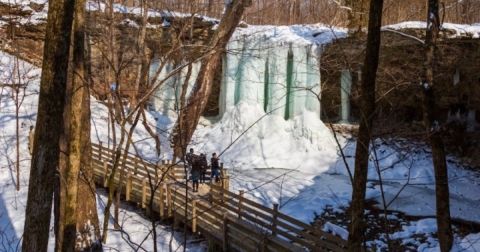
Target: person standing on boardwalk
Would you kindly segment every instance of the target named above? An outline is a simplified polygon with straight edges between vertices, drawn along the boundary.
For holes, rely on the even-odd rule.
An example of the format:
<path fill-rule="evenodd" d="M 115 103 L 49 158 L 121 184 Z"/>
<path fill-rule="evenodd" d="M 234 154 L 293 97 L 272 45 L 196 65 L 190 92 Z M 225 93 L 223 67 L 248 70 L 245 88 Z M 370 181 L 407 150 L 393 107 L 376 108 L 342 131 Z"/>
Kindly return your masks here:
<path fill-rule="evenodd" d="M 197 156 L 194 153 L 194 149 L 192 148 L 190 148 L 190 152 L 185 155 L 185 159 L 187 163 L 186 178 L 185 178 L 187 182 L 188 182 L 190 175 L 190 174 L 192 170 L 193 158 Z"/>
<path fill-rule="evenodd" d="M 212 168 L 211 177 L 211 182 L 213 182 L 213 178 L 215 175 L 215 182 L 217 182 L 217 184 L 220 180 L 219 177 L 220 173 L 219 158 L 217 158 L 217 154 L 215 153 L 212 154 L 211 163 L 211 170 Z"/>
<path fill-rule="evenodd" d="M 201 174 L 200 183 L 205 183 L 206 177 L 206 173 L 208 166 L 207 160 L 205 154 L 202 153 L 198 162 L 201 170 Z"/>
<path fill-rule="evenodd" d="M 195 155 L 192 159 L 191 167 L 192 181 L 193 192 L 198 192 L 199 182 L 199 181 L 201 174 L 201 170 L 199 165 L 199 161 L 197 157 Z"/>

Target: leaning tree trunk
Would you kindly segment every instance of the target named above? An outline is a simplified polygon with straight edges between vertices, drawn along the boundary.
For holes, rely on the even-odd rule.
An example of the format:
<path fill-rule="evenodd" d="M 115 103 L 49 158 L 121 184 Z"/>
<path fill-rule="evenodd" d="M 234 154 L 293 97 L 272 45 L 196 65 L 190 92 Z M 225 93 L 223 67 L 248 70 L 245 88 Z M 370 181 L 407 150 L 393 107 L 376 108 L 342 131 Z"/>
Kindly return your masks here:
<path fill-rule="evenodd" d="M 427 49 L 424 64 L 425 78 L 422 82 L 423 92 L 424 119 L 428 138 L 432 153 L 433 163 L 435 172 L 436 206 L 438 233 L 441 252 L 449 252 L 453 243 L 453 235 L 451 225 L 449 197 L 449 191 L 448 174 L 446 160 L 446 156 L 444 144 L 441 134 L 441 128 L 435 118 L 435 109 L 436 105 L 435 96 L 435 81 L 434 72 L 436 48 L 436 42 L 438 37 L 440 24 L 438 13 L 438 0 L 429 0 L 428 20 L 427 24 L 426 45 Z"/>
<path fill-rule="evenodd" d="M 370 5 L 370 12 L 366 52 L 364 63 L 364 78 L 362 78 L 360 93 L 360 109 L 361 113 L 360 118 L 360 122 L 355 159 L 355 169 L 351 207 L 351 222 L 350 231 L 348 239 L 348 247 L 349 251 L 361 251 L 362 237 L 365 231 L 364 213 L 365 203 L 366 186 L 368 171 L 369 147 L 375 109 L 375 92 L 376 72 L 378 67 L 381 31 L 380 33 L 382 14 L 383 0 L 371 0 Z"/>
<path fill-rule="evenodd" d="M 174 149 L 174 158 L 180 158 L 184 156 L 186 148 L 192 137 L 201 116 L 207 104 L 212 88 L 214 75 L 221 56 L 225 49 L 227 44 L 236 28 L 244 12 L 245 8 L 251 6 L 252 0 L 233 0 L 227 7 L 225 14 L 215 32 L 206 52 L 208 55 L 203 59 L 197 80 L 189 98 L 185 110 L 180 111 L 180 116 L 183 120 L 178 120 L 175 125 L 172 138 L 172 142 Z"/>
<path fill-rule="evenodd" d="M 33 153 L 30 173 L 29 186 L 22 246 L 22 251 L 34 251 L 38 252 L 47 251 L 48 243 L 55 173 L 59 163 L 59 139 L 63 126 L 63 115 L 69 51 L 73 17 L 74 1 L 70 0 L 51 0 L 49 4 L 43 59 L 40 91 L 35 136 L 35 146 Z"/>

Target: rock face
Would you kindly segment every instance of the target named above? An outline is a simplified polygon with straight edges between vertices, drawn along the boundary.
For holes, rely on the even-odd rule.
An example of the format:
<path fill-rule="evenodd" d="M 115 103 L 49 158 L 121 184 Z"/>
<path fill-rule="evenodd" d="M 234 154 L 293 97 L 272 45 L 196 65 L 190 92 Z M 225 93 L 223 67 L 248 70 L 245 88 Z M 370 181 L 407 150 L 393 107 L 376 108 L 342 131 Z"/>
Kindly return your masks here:
<path fill-rule="evenodd" d="M 418 42 L 392 33 L 383 33 L 377 81 L 377 100 L 379 119 L 388 122 L 396 122 L 405 121 L 409 122 L 422 120 L 421 90 L 419 84 L 422 79 L 424 55 L 424 45 Z M 448 38 L 448 36 L 437 44 L 438 48 L 438 54 L 436 58 L 436 80 L 438 111 L 438 118 L 446 119 L 452 106 L 456 104 L 462 104 L 477 111 L 476 118 L 479 118 L 480 104 L 480 39 L 465 37 Z M 352 114 L 354 118 L 359 113 L 355 103 L 357 89 L 364 57 L 364 45 L 361 41 L 348 38 L 338 40 L 334 43 L 325 47 L 323 52 L 321 65 L 323 89 L 322 98 L 322 107 L 326 108 L 329 119 L 339 117 L 340 95 L 340 75 L 342 70 L 349 69 L 353 74 L 352 101 Z M 409 29 L 403 32 L 421 39 L 425 31 L 417 29 Z M 455 31 L 446 31 L 450 34 Z"/>
<path fill-rule="evenodd" d="M 89 70 L 92 75 L 92 79 L 94 90 L 93 94 L 102 99 L 109 93 L 110 82 L 120 82 L 123 95 L 129 97 L 133 88 L 137 66 L 141 61 L 137 56 L 136 49 L 141 17 L 132 13 L 115 13 L 114 21 L 116 52 L 116 60 L 113 67 L 106 59 L 108 50 L 108 25 L 109 21 L 101 11 L 87 11 L 87 21 L 88 53 L 90 57 Z M 177 53 L 173 56 L 178 62 L 195 57 L 202 53 L 202 45 L 208 42 L 214 31 L 212 27 L 219 21 L 198 16 L 191 17 L 185 16 L 175 16 L 169 13 L 161 13 L 153 17 L 148 17 L 148 24 L 146 42 L 146 55 L 148 64 L 155 53 L 161 53 L 169 50 L 176 39 L 180 39 L 182 43 L 192 45 L 188 50 Z M 3 49 L 11 53 L 18 51 L 23 59 L 41 68 L 46 20 L 46 15 L 43 19 L 36 17 L 35 22 L 29 21 L 33 16 L 46 11 L 45 5 L 30 3 L 26 6 L 0 3 L 0 40 Z M 182 26 L 187 26 L 187 32 L 181 36 L 177 36 Z M 113 69 L 119 73 L 118 79 L 109 69 Z"/>

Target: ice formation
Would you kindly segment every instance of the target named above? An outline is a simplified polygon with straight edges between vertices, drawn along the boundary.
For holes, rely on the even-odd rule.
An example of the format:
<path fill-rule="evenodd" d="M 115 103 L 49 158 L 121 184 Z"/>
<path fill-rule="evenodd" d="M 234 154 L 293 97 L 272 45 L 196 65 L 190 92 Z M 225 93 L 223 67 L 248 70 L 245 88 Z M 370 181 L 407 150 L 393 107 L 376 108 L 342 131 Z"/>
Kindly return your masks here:
<path fill-rule="evenodd" d="M 320 118 L 320 95 L 321 86 L 319 66 L 322 44 L 330 42 L 333 37 L 343 36 L 347 34 L 319 25 L 313 26 L 251 26 L 247 29 L 238 29 L 227 46 L 227 51 L 222 60 L 222 76 L 219 101 L 219 108 L 221 116 L 230 108 L 242 101 L 261 106 L 266 113 L 279 116 L 287 120 L 302 114 L 303 109 L 313 112 Z M 166 115 L 178 109 L 182 86 L 186 75 L 186 68 L 180 73 L 169 78 L 156 93 L 154 100 L 154 106 L 157 111 Z M 189 93 L 193 86 L 201 63 L 196 61 L 193 65 L 192 78 L 188 81 Z M 163 79 L 177 67 L 172 62 L 166 62 L 159 79 Z M 158 58 L 152 63 L 150 76 L 153 77 L 161 62 Z"/>

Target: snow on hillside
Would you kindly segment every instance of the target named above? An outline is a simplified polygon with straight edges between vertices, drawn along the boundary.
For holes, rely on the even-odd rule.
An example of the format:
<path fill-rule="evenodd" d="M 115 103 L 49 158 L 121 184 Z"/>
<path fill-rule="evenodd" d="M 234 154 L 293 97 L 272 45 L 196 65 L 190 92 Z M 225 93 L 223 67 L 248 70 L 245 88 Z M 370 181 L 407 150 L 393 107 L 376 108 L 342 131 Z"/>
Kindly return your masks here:
<path fill-rule="evenodd" d="M 231 40 L 237 40 L 246 37 L 250 40 L 253 40 L 257 38 L 265 38 L 265 40 L 272 42 L 276 42 L 284 44 L 292 43 L 296 45 L 323 44 L 328 43 L 337 38 L 346 37 L 348 32 L 347 29 L 336 27 L 332 27 L 318 23 L 320 24 L 283 26 L 259 25 L 250 25 L 245 28 L 237 28 Z"/>
<path fill-rule="evenodd" d="M 18 67 L 23 84 L 29 84 L 25 91 L 25 98 L 19 111 L 20 129 L 20 191 L 15 191 L 16 179 L 15 165 L 16 160 L 15 137 L 15 106 L 11 94 L 11 87 L 4 86 L 0 87 L 0 236 L 0 251 L 16 251 L 20 248 L 21 238 L 24 231 L 24 219 L 28 188 L 30 162 L 31 158 L 28 147 L 29 143 L 28 135 L 30 126 L 35 125 L 41 69 L 35 68 L 26 62 L 20 61 Z M 105 250 L 111 249 L 117 251 L 134 251 L 138 248 L 137 244 L 141 244 L 146 251 L 153 251 L 153 246 L 150 234 L 151 225 L 148 219 L 140 209 L 124 204 L 121 209 L 120 220 L 124 233 L 113 230 L 109 231 L 107 243 L 103 246 Z M 172 237 L 171 249 L 182 251 L 183 234 L 171 231 L 169 226 L 157 226 L 158 238 L 158 248 L 162 251 L 168 251 Z M 0 83 L 10 83 L 15 61 L 13 57 L 0 52 Z M 100 135 L 107 134 L 107 128 L 95 127 L 100 121 L 106 121 L 101 117 L 108 114 L 98 114 L 107 110 L 98 109 L 98 101 L 92 101 L 93 117 L 92 138 Z M 101 188 L 98 192 L 97 202 L 100 225 L 102 225 L 104 212 L 104 206 L 106 202 L 106 192 Z M 204 251 L 205 244 L 189 244 L 187 251 Z M 51 229 L 49 251 L 54 251 L 54 238 L 53 229 Z M 135 137 L 146 137 L 147 133 L 143 130 L 138 132 Z M 145 146 L 138 144 L 142 149 L 149 150 Z"/>
<path fill-rule="evenodd" d="M 273 204 L 279 204 L 280 211 L 308 223 L 312 221 L 316 213 L 320 214 L 329 207 L 340 214 L 351 198 L 351 187 L 345 166 L 339 156 L 332 135 L 322 122 L 308 112 L 287 122 L 279 117 L 265 114 L 262 109 L 245 103 L 240 103 L 219 119 L 204 118 L 195 135 L 192 147 L 209 155 L 215 151 L 222 154 L 221 159 L 231 176 L 231 191 L 245 190 L 246 196 L 269 207 Z M 26 125 L 21 130 L 21 190 L 17 193 L 14 188 L 15 174 L 13 163 L 15 159 L 14 107 L 9 88 L 4 87 L 1 94 L 0 121 L 0 187 L 2 191 L 0 199 L 0 227 L 4 232 L 5 241 L 16 245 L 22 236 L 29 173 L 30 157 L 28 153 L 28 127 L 35 124 L 35 114 L 37 109 L 40 70 L 21 62 L 22 68 L 30 70 L 24 79 L 30 80 L 20 114 L 20 121 Z M 428 147 L 416 144 L 408 151 L 396 151 L 412 143 L 405 140 L 394 139 L 382 141 L 376 140 L 380 167 L 385 168 L 382 174 L 387 200 L 397 193 L 407 181 L 413 184 L 405 188 L 400 197 L 389 209 L 405 212 L 414 216 L 433 216 L 435 212 L 432 165 Z M 466 170 L 453 163 L 449 165 L 452 199 L 452 214 L 454 218 L 478 222 L 480 210 L 479 201 L 480 190 L 478 174 Z M 147 241 L 143 246 L 148 250 L 152 245 L 148 237 L 149 227 L 148 221 L 140 210 L 124 205 L 121 219 L 132 242 L 127 242 L 120 232 L 111 231 L 106 246 L 123 251 L 131 251 L 147 236 Z M 436 229 L 436 223 L 427 219 L 404 225 L 404 230 L 392 235 L 411 243 L 414 248 L 430 248 L 424 251 L 438 251 L 436 238 L 432 237 L 423 242 L 412 240 L 420 225 L 428 227 L 434 233 Z M 107 109 L 99 101 L 92 100 L 92 141 L 108 141 Z M 142 155 L 152 160 L 156 159 L 153 142 L 141 125 L 133 137 Z M 367 198 L 380 201 L 380 195 L 374 163 L 370 164 Z M 162 117 L 152 111 L 147 119 L 149 124 L 158 126 L 161 131 L 168 131 L 173 125 L 175 118 Z M 470 243 L 476 241 L 480 234 L 472 234 L 462 239 L 458 237 L 455 251 L 474 251 Z M 345 149 L 349 166 L 353 168 L 355 142 L 342 136 L 340 140 Z M 13 68 L 13 57 L 1 53 L 0 76 L 9 76 L 8 72 Z M 172 233 L 168 227 L 158 226 L 159 247 L 167 248 Z M 167 159 L 171 157 L 167 135 L 162 135 L 164 153 L 160 158 Z M 105 192 L 99 189 L 98 206 L 99 215 L 103 217 Z M 181 236 L 175 232 L 173 246 L 180 246 L 182 240 Z M 204 245 L 196 246 L 189 244 L 188 251 L 202 250 Z M 336 228 L 345 228 L 348 223 L 337 223 Z M 383 241 L 378 240 L 369 243 L 381 246 Z"/>

